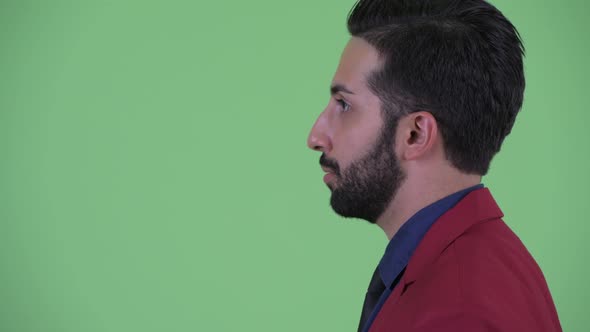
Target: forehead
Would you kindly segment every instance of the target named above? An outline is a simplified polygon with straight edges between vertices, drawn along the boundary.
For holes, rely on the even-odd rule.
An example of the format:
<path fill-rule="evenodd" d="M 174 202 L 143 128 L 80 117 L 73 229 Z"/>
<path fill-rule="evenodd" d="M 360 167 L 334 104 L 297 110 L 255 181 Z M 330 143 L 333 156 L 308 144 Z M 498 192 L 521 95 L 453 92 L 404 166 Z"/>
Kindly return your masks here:
<path fill-rule="evenodd" d="M 339 64 L 333 79 L 333 84 L 341 84 L 345 85 L 354 91 L 358 91 L 366 89 L 366 79 L 370 73 L 378 69 L 381 64 L 380 58 L 376 49 L 371 45 L 362 39 L 357 37 L 352 37 L 347 44 L 342 53 Z"/>

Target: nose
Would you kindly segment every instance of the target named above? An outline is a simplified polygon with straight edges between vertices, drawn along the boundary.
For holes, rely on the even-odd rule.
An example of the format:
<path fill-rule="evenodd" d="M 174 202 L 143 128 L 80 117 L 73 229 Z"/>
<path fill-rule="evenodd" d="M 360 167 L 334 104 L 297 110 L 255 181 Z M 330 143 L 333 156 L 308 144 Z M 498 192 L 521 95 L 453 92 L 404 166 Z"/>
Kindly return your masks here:
<path fill-rule="evenodd" d="M 332 148 L 332 143 L 330 139 L 328 128 L 328 120 L 325 111 L 320 114 L 318 118 L 314 124 L 310 132 L 307 140 L 307 144 L 309 148 L 316 151 L 320 151 L 324 153 L 328 153 Z"/>

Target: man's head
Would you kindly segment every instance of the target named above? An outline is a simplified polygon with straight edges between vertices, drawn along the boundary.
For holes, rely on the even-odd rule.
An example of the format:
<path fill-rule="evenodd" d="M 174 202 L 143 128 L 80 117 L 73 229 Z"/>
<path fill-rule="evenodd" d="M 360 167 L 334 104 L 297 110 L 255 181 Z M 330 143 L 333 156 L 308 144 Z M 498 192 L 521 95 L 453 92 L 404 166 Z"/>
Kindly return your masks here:
<path fill-rule="evenodd" d="M 343 216 L 363 218 L 374 222 L 386 208 L 406 179 L 433 173 L 444 164 L 463 174 L 486 175 L 492 159 L 509 133 L 522 103 L 525 82 L 522 61 L 523 49 L 517 30 L 496 8 L 482 0 L 360 0 L 349 14 L 348 29 L 352 37 L 345 49 L 332 83 L 332 98 L 312 129 L 308 141 L 309 147 L 322 152 L 321 163 L 331 174 L 325 178 L 332 192 L 332 207 Z"/>

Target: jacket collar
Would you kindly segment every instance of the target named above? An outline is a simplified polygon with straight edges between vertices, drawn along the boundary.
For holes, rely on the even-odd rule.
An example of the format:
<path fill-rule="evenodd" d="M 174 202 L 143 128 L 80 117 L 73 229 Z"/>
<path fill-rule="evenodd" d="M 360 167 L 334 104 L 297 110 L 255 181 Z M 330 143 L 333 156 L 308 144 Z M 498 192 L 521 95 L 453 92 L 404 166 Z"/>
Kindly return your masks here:
<path fill-rule="evenodd" d="M 440 217 L 430 228 L 421 241 L 409 262 L 403 277 L 403 284 L 408 284 L 413 282 L 421 275 L 425 268 L 431 265 L 438 258 L 445 248 L 472 226 L 477 223 L 487 220 L 500 218 L 504 216 L 491 194 L 488 188 L 482 188 L 471 192 L 452 208 Z"/>

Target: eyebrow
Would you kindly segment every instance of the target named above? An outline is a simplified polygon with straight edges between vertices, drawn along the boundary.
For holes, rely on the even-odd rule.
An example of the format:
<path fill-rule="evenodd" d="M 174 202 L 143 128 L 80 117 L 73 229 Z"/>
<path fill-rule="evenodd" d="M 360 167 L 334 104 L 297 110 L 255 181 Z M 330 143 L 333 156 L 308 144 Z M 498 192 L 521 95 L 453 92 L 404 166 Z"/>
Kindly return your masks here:
<path fill-rule="evenodd" d="M 330 91 L 332 96 L 333 95 L 337 93 L 342 92 L 350 94 L 354 94 L 354 93 L 343 85 L 341 84 L 336 84 L 332 86 L 331 85 Z"/>

